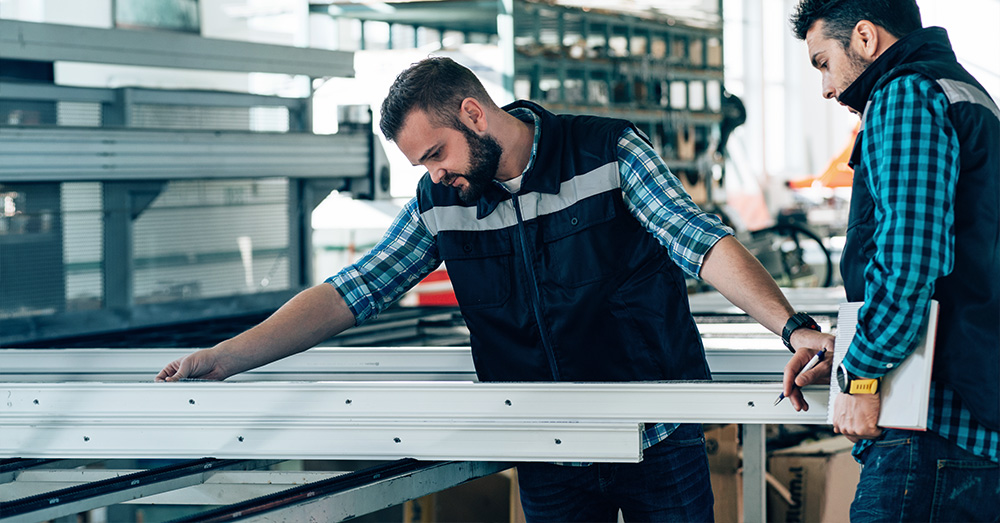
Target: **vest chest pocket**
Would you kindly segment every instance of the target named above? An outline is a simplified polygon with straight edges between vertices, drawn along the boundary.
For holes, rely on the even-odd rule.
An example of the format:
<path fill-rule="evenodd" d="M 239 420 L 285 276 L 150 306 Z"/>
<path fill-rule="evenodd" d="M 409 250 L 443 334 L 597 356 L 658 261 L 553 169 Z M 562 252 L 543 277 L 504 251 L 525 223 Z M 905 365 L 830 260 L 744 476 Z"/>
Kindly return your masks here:
<path fill-rule="evenodd" d="M 557 285 L 568 287 L 576 287 L 604 279 L 620 268 L 619 258 L 624 252 L 623 246 L 627 241 L 625 232 L 617 225 L 615 200 L 609 194 L 602 194 L 581 201 L 566 209 L 540 218 L 541 234 L 544 245 L 543 256 L 547 279 Z"/>
<path fill-rule="evenodd" d="M 479 309 L 497 307 L 505 304 L 510 296 L 511 288 L 511 260 L 513 252 L 509 235 L 504 231 L 441 231 L 437 238 L 439 254 L 446 267 L 460 307 L 464 309 Z"/>

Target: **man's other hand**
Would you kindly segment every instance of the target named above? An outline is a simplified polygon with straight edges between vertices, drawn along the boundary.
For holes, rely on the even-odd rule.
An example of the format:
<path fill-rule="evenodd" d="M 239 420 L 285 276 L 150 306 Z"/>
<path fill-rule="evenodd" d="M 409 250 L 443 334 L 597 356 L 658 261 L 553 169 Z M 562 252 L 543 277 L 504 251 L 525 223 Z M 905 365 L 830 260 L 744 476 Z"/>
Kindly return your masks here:
<path fill-rule="evenodd" d="M 158 382 L 166 382 L 179 381 L 185 379 L 218 380 L 225 380 L 230 374 L 220 365 L 217 351 L 213 349 L 203 349 L 176 360 L 165 366 L 154 379 Z"/>
<path fill-rule="evenodd" d="M 856 394 L 852 395 L 841 393 L 836 397 L 833 424 L 834 432 L 843 434 L 854 443 L 862 439 L 873 439 L 878 437 L 883 430 L 877 426 L 880 409 L 880 394 Z"/>

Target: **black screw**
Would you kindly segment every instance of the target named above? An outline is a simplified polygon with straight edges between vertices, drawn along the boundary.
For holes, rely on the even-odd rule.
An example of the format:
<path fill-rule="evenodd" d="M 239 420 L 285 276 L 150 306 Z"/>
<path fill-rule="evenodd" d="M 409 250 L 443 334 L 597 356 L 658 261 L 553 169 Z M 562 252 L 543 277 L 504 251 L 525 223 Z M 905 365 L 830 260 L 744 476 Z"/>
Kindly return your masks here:
<path fill-rule="evenodd" d="M 562 443 L 561 440 L 562 439 L 557 438 L 554 441 L 556 442 L 554 443 L 558 445 Z"/>
<path fill-rule="evenodd" d="M 755 405 L 753 401 L 749 401 L 748 404 L 749 407 L 755 407 Z"/>
<path fill-rule="evenodd" d="M 506 400 L 505 401 L 505 405 L 510 406 L 512 405 L 512 402 L 508 399 Z"/>
<path fill-rule="evenodd" d="M 35 399 L 34 401 L 33 399 L 33 404 L 37 405 L 39 404 L 39 400 Z"/>
<path fill-rule="evenodd" d="M 91 439 L 87 436 L 83 436 L 85 437 L 83 438 L 85 442 L 89 441 Z"/>
<path fill-rule="evenodd" d="M 345 404 L 351 404 L 352 402 L 352 400 L 350 399 L 346 399 Z"/>
<path fill-rule="evenodd" d="M 193 404 L 195 404 L 195 400 L 193 399 L 189 399 L 189 404 L 195 405 Z"/>
<path fill-rule="evenodd" d="M 238 436 L 238 441 L 242 442 L 244 441 L 244 437 L 242 436 Z"/>
<path fill-rule="evenodd" d="M 401 443 L 401 439 L 399 437 L 395 437 L 394 440 L 395 443 Z"/>

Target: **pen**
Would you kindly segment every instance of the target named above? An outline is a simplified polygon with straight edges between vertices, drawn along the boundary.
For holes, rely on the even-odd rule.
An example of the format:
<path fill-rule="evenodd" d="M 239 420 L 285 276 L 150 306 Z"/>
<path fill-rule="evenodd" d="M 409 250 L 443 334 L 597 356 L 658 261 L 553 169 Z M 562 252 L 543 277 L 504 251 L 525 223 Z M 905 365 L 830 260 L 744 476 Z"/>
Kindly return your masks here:
<path fill-rule="evenodd" d="M 826 351 L 825 347 L 819 352 L 812 357 L 802 369 L 796 377 L 800 376 L 813 368 L 818 364 L 823 361 Z M 781 402 L 785 397 L 783 390 L 774 403 L 775 406 Z"/>

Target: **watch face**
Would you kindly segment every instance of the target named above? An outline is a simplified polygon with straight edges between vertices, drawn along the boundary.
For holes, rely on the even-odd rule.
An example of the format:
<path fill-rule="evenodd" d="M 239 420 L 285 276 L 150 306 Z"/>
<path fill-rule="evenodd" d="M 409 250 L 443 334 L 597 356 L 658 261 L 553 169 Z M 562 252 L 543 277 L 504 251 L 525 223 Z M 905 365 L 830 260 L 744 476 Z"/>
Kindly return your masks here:
<path fill-rule="evenodd" d="M 836 374 L 837 381 L 841 392 L 845 393 L 849 393 L 849 379 L 846 370 L 841 363 L 841 366 L 838 366 Z"/>

